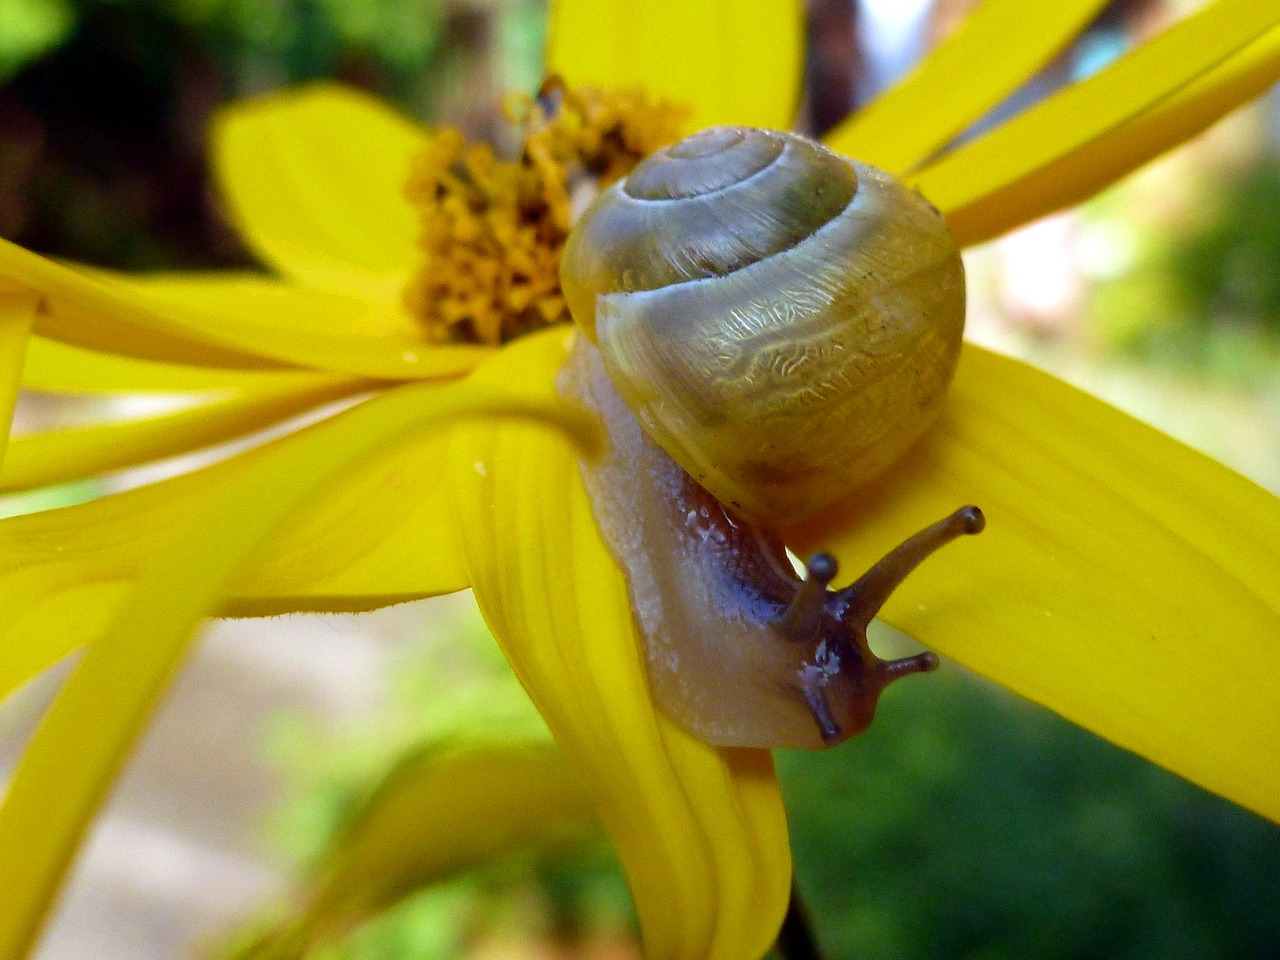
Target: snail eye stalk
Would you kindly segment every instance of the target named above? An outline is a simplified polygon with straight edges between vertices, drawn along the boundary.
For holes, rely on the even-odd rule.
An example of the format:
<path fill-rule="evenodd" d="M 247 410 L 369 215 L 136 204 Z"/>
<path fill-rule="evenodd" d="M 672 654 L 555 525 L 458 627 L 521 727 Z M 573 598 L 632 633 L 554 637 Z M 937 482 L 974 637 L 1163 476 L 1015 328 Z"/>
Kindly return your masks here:
<path fill-rule="evenodd" d="M 777 632 L 787 638 L 799 642 L 812 638 L 817 629 L 828 595 L 827 586 L 837 575 L 838 565 L 835 557 L 825 552 L 819 552 L 812 555 L 806 564 L 806 576 L 799 591 L 774 626 Z"/>
<path fill-rule="evenodd" d="M 985 527 L 985 517 L 977 506 L 965 506 L 938 522 L 917 533 L 895 548 L 851 585 L 835 594 L 841 603 L 847 604 L 849 612 L 844 616 L 854 616 L 864 624 L 869 623 L 899 584 L 930 555 L 960 536 L 980 533 Z"/>

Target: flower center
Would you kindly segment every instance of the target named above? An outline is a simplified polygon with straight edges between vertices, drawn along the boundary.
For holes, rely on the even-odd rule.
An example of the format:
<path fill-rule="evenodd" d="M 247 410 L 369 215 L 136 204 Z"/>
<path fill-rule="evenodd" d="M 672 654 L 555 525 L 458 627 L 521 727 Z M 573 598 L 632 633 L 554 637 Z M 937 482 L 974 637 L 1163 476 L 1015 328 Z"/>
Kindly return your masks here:
<path fill-rule="evenodd" d="M 499 160 L 488 145 L 467 143 L 460 132 L 449 127 L 434 130 L 416 161 L 405 193 L 420 212 L 424 262 L 405 290 L 405 304 L 435 342 L 502 343 L 535 329 L 571 320 L 559 283 L 558 268 L 563 247 L 575 216 L 599 190 L 628 174 L 647 154 L 678 139 L 684 111 L 637 91 L 619 93 L 570 88 L 551 77 L 537 97 L 513 96 L 504 107 L 506 118 L 521 129 L 523 142 L 518 160 Z"/>

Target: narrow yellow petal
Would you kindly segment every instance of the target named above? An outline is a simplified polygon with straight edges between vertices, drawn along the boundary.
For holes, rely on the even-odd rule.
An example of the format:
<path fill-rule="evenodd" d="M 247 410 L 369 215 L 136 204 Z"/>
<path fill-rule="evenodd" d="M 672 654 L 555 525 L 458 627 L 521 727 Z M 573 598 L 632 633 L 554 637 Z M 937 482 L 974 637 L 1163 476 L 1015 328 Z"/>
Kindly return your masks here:
<path fill-rule="evenodd" d="M 265 615 L 295 611 L 358 611 L 466 588 L 466 572 L 445 520 L 449 502 L 440 466 L 445 453 L 440 439 L 427 438 L 402 444 L 328 488 L 300 520 L 274 537 L 268 550 L 233 591 L 222 612 L 235 615 Z M 169 533 L 239 471 L 286 458 L 298 438 L 288 438 L 204 470 L 88 503 L 0 521 L 0 643 L 0 697 L 87 642 L 104 628 Z"/>
<path fill-rule="evenodd" d="M 236 104 L 216 116 L 211 136 L 214 167 L 230 214 L 248 244 L 267 262 L 289 278 L 314 287 L 347 291 L 391 303 L 397 302 L 406 279 L 421 257 L 417 241 L 418 226 L 413 208 L 403 196 L 412 161 L 424 143 L 424 130 L 376 100 L 349 88 L 326 83 Z"/>
<path fill-rule="evenodd" d="M 624 580 L 599 539 L 580 477 L 574 450 L 557 439 L 513 425 L 478 425 L 455 432 L 450 467 L 457 532 L 480 608 L 516 672 L 566 753 L 584 776 L 623 861 L 641 922 L 647 955 L 656 960 L 724 960 L 763 955 L 776 933 L 787 901 L 791 866 L 785 820 L 769 754 L 765 751 L 717 749 L 696 740 L 655 711 L 634 629 Z M 547 392 L 564 357 L 565 332 L 553 331 L 509 347 L 477 374 L 503 380 L 542 380 Z"/>
<path fill-rule="evenodd" d="M 804 38 L 802 5 L 794 0 L 761 3 L 750 0 L 652 0 L 639 4 L 622 0 L 553 0 L 549 13 L 548 72 L 564 76 L 570 83 L 612 89 L 639 88 L 694 108 L 689 130 L 727 123 L 786 129 L 792 124 L 799 102 Z"/>
<path fill-rule="evenodd" d="M 422 328 L 398 307 L 360 298 L 348 292 L 313 290 L 255 275 L 191 274 L 134 276 L 114 274 L 107 278 L 142 297 L 148 306 L 185 330 L 199 334 L 209 331 L 258 356 L 315 369 L 341 371 L 391 379 L 455 376 L 466 372 L 489 352 L 488 348 L 463 345 L 436 345 L 425 342 Z"/>
<path fill-rule="evenodd" d="M 1061 196 L 1075 196 L 1080 188 L 1059 189 L 1055 181 L 1058 176 L 1095 183 L 1072 152 L 1100 139 L 1193 83 L 1263 36 L 1280 21 L 1280 7 L 1255 0 L 1219 0 L 1119 59 L 1101 72 L 1050 97 L 982 137 L 964 145 L 921 170 L 913 184 L 943 212 L 961 244 L 976 243 L 1057 208 Z M 1098 147 L 1105 157 L 1109 145 Z"/>
<path fill-rule="evenodd" d="M 267 390 L 238 393 L 160 416 L 31 434 L 14 439 L 0 471 L 0 493 L 59 484 L 149 462 L 225 441 L 266 427 L 321 404 L 352 395 L 369 388 L 369 382 L 331 377 L 314 383 Z"/>
<path fill-rule="evenodd" d="M 36 331 L 90 348 L 165 361 L 239 368 L 268 368 L 280 365 L 248 354 L 211 331 L 185 331 L 135 292 L 79 269 L 50 260 L 0 238 L 0 282 L 27 289 L 42 298 Z"/>
<path fill-rule="evenodd" d="M 16 960 L 26 954 L 88 823 L 177 665 L 201 619 L 215 610 L 270 537 L 300 506 L 318 495 L 339 476 L 415 431 L 441 426 L 460 417 L 494 415 L 519 416 L 564 429 L 586 439 L 595 435 L 585 415 L 561 404 L 539 402 L 522 393 L 502 394 L 464 382 L 446 387 L 409 386 L 383 394 L 313 430 L 297 435 L 292 444 L 234 473 L 167 536 L 108 628 L 89 645 L 24 753 L 0 811 L 0 901 L 0 959 Z"/>
<path fill-rule="evenodd" d="M 24 292 L 0 289 L 0 465 L 5 461 L 11 422 L 17 397 L 24 359 L 38 304 L 36 297 Z"/>
<path fill-rule="evenodd" d="M 1280 27 L 1277 27 L 1157 106 L 1139 115 L 1105 137 L 1084 146 L 1070 155 L 1070 165 L 1079 175 L 1059 178 L 1047 200 L 1056 208 L 1080 202 L 1149 160 L 1196 135 L 1237 107 L 1257 97 L 1280 79 Z"/>
<path fill-rule="evenodd" d="M 241 369 L 167 363 L 90 350 L 33 334 L 29 341 L 22 376 L 22 387 L 29 389 L 56 392 L 85 393 L 178 393 L 231 390 L 256 391 L 318 383 L 330 378 L 329 374 L 297 369 Z"/>
<path fill-rule="evenodd" d="M 849 501 L 846 513 L 802 532 L 798 548 L 832 547 L 851 576 L 894 542 L 965 503 L 977 503 L 988 515 L 987 531 L 942 550 L 900 588 L 884 611 L 885 619 L 942 653 L 1111 740 L 1276 821 L 1280 816 L 1280 500 L 1223 467 L 1060 381 L 1006 358 L 967 346 L 943 419 L 891 474 Z"/>
<path fill-rule="evenodd" d="M 1275 28 L 1174 95 L 1095 140 L 1083 143 L 1045 166 L 1008 191 L 999 190 L 948 216 L 965 243 L 980 242 L 1034 217 L 1079 203 L 1167 150 L 1188 140 L 1234 109 L 1261 94 L 1280 79 L 1280 28 Z"/>
<path fill-rule="evenodd" d="M 1023 0 L 985 0 L 964 23 L 901 82 L 829 132 L 823 139 L 830 148 L 898 174 L 920 163 L 1017 89 L 1063 49 L 1105 5 L 1105 0 L 1059 0 L 1055 3 L 1030 6 Z"/>
<path fill-rule="evenodd" d="M 35 331 L 45 336 L 91 350 L 147 360 L 224 368 L 265 369 L 298 366 L 390 379 L 408 379 L 457 375 L 470 369 L 488 351 L 479 347 L 429 345 L 398 308 L 341 292 L 312 290 L 254 275 L 182 275 L 134 277 L 56 263 L 0 239 L 0 276 L 39 294 L 43 300 Z"/>

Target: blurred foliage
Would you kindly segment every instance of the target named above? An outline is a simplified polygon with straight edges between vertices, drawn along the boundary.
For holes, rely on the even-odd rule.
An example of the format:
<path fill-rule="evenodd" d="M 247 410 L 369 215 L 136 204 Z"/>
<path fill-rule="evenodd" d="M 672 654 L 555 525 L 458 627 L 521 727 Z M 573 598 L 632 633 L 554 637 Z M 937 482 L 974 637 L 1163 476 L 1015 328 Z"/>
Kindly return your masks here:
<path fill-rule="evenodd" d="M 1123 268 L 1100 282 L 1094 290 L 1091 317 L 1104 345 L 1158 366 L 1170 367 L 1233 383 L 1275 382 L 1280 370 L 1280 224 L 1280 159 L 1266 152 L 1241 170 L 1222 169 L 1217 176 L 1200 180 L 1186 210 L 1173 222 L 1144 222 L 1122 192 L 1111 206 L 1101 203 L 1093 208 L 1103 217 L 1101 232 L 1114 238 Z"/>
<path fill-rule="evenodd" d="M 939 674 L 891 689 L 872 728 L 846 748 L 822 754 L 783 752 L 778 757 L 801 884 L 820 940 L 831 960 L 1004 960 L 1096 960 L 1264 958 L 1280 955 L 1280 832 L 1272 825 L 1000 689 L 947 665 Z"/>
<path fill-rule="evenodd" d="M 0 0 L 0 82 L 28 61 L 34 59 L 61 41 L 69 30 L 73 20 L 72 10 L 64 0 Z"/>
<path fill-rule="evenodd" d="M 261 71 L 287 83 L 336 74 L 356 56 L 370 57 L 401 82 L 410 82 L 434 56 L 443 22 L 438 0 L 290 0 L 269 3 L 247 0 L 0 0 L 0 67 L 10 71 L 55 46 L 73 31 L 82 38 L 105 23 L 134 26 L 163 24 L 203 45 L 230 77 L 245 82 Z M 153 60 L 164 61 L 164 49 L 146 51 Z"/>
<path fill-rule="evenodd" d="M 438 613 L 431 636 L 397 652 L 386 706 L 366 722 L 334 732 L 318 727 L 312 715 L 287 713 L 277 717 L 267 735 L 266 748 L 272 764 L 284 774 L 294 798 L 271 829 L 274 836 L 296 860 L 314 860 L 323 855 L 328 841 L 350 816 L 356 804 L 406 756 L 417 751 L 422 743 L 466 732 L 478 722 L 524 733 L 545 731 L 545 724 L 522 690 L 494 642 L 474 613 Z"/>
<path fill-rule="evenodd" d="M 548 737 L 545 727 L 474 610 L 445 617 L 431 636 L 398 652 L 387 705 L 366 723 L 335 732 L 319 729 L 309 715 L 285 714 L 278 718 L 267 741 L 273 764 L 287 775 L 291 799 L 281 808 L 272 832 L 298 862 L 304 879 L 328 860 L 344 829 L 375 789 L 423 748 L 456 737 L 471 738 L 505 734 Z M 630 937 L 634 925 L 627 890 L 614 854 L 602 836 L 557 830 L 544 842 L 445 883 L 416 891 L 312 956 L 329 960 L 443 960 L 465 954 L 465 948 L 487 938 L 573 942 L 600 935 Z M 246 948 L 284 919 L 273 914 L 241 931 L 219 957 L 259 956 Z"/>
<path fill-rule="evenodd" d="M 0 0 L 0 235 L 45 253 L 126 269 L 250 267 L 253 259 L 223 222 L 209 180 L 205 137 L 210 116 L 220 103 L 318 78 L 334 78 L 362 87 L 416 115 L 477 128 L 497 118 L 500 92 L 513 84 L 532 90 L 540 67 L 542 12 L 539 0 L 508 0 L 487 5 L 449 0 L 43 0 Z"/>
<path fill-rule="evenodd" d="M 1170 265 L 1174 281 L 1181 290 L 1196 319 L 1217 318 L 1222 322 L 1259 327 L 1280 336 L 1280 272 L 1275 268 L 1280 261 L 1280 160 L 1268 156 L 1236 178 L 1227 179 L 1220 187 L 1213 216 L 1178 239 L 1171 250 Z"/>

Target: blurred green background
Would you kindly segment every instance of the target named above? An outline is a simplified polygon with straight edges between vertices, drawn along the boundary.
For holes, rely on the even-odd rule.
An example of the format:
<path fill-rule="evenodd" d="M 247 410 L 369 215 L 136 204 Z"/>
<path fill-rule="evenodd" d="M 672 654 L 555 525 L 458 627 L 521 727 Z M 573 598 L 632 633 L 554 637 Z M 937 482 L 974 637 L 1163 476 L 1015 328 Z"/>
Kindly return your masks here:
<path fill-rule="evenodd" d="M 829 754 L 779 754 L 801 882 L 822 944 L 833 958 L 868 960 L 1053 958 L 1266 958 L 1280 956 L 1280 830 L 952 667 L 892 690 L 869 734 Z M 204 130 L 222 102 L 319 77 L 335 77 L 379 93 L 420 118 L 459 125 L 472 136 L 493 135 L 502 93 L 537 86 L 544 11 L 536 0 L 151 0 L 0 0 L 0 235 L 46 253 L 127 269 L 253 267 L 220 216 L 206 161 Z M 1280 482 L 1280 174 L 1272 103 L 1235 120 L 1201 144 L 1048 227 L 976 250 L 969 261 L 974 337 L 1037 361 L 1196 442 L 1274 489 Z M 327 951 L 324 957 L 390 960 L 464 956 L 636 956 L 625 887 L 606 845 L 595 843 L 539 850 L 412 898 Z M 403 754 L 436 734 L 440 705 L 468 686 L 435 670 L 443 655 L 475 658 L 470 684 L 500 684 L 505 668 L 474 618 L 405 645 L 391 657 L 394 693 L 378 720 L 337 734 L 303 713 L 284 713 L 264 734 L 263 747 L 290 785 L 270 832 L 304 872 L 368 789 Z M 850 43 L 816 43 L 806 115 L 820 126 L 876 85 L 869 63 L 856 57 L 859 25 L 833 4 L 814 2 L 811 22 L 827 41 L 848 29 Z M 1127 15 L 1160 5 L 1122 3 L 1090 36 L 1125 38 L 1147 27 Z M 1042 91 L 1073 66 L 1068 56 L 1039 80 Z"/>
<path fill-rule="evenodd" d="M 820 944 L 831 960 L 1029 960 L 1271 958 L 1280 952 L 1280 829 L 950 664 L 936 674 L 897 685 L 886 694 L 875 723 L 854 742 L 827 752 L 783 751 L 776 755 L 790 821 L 798 876 Z M 618 866 L 604 842 L 527 852 L 442 889 L 426 890 L 368 926 L 331 955 L 346 960 L 444 960 L 461 956 L 635 958 L 629 904 Z M 334 739 L 298 713 L 279 716 L 270 738 L 272 756 L 290 773 L 292 799 L 275 817 L 273 833 L 303 862 L 313 862 L 393 756 L 439 732 L 441 704 L 460 689 L 456 674 L 443 681 L 439 657 L 472 663 L 472 681 L 493 696 L 519 697 L 517 690 L 492 686 L 510 677 L 479 619 L 455 619 L 446 643 L 423 641 L 399 653 L 392 705 L 369 726 Z M 872 642 L 884 653 L 906 653 L 911 643 L 880 624 Z"/>

